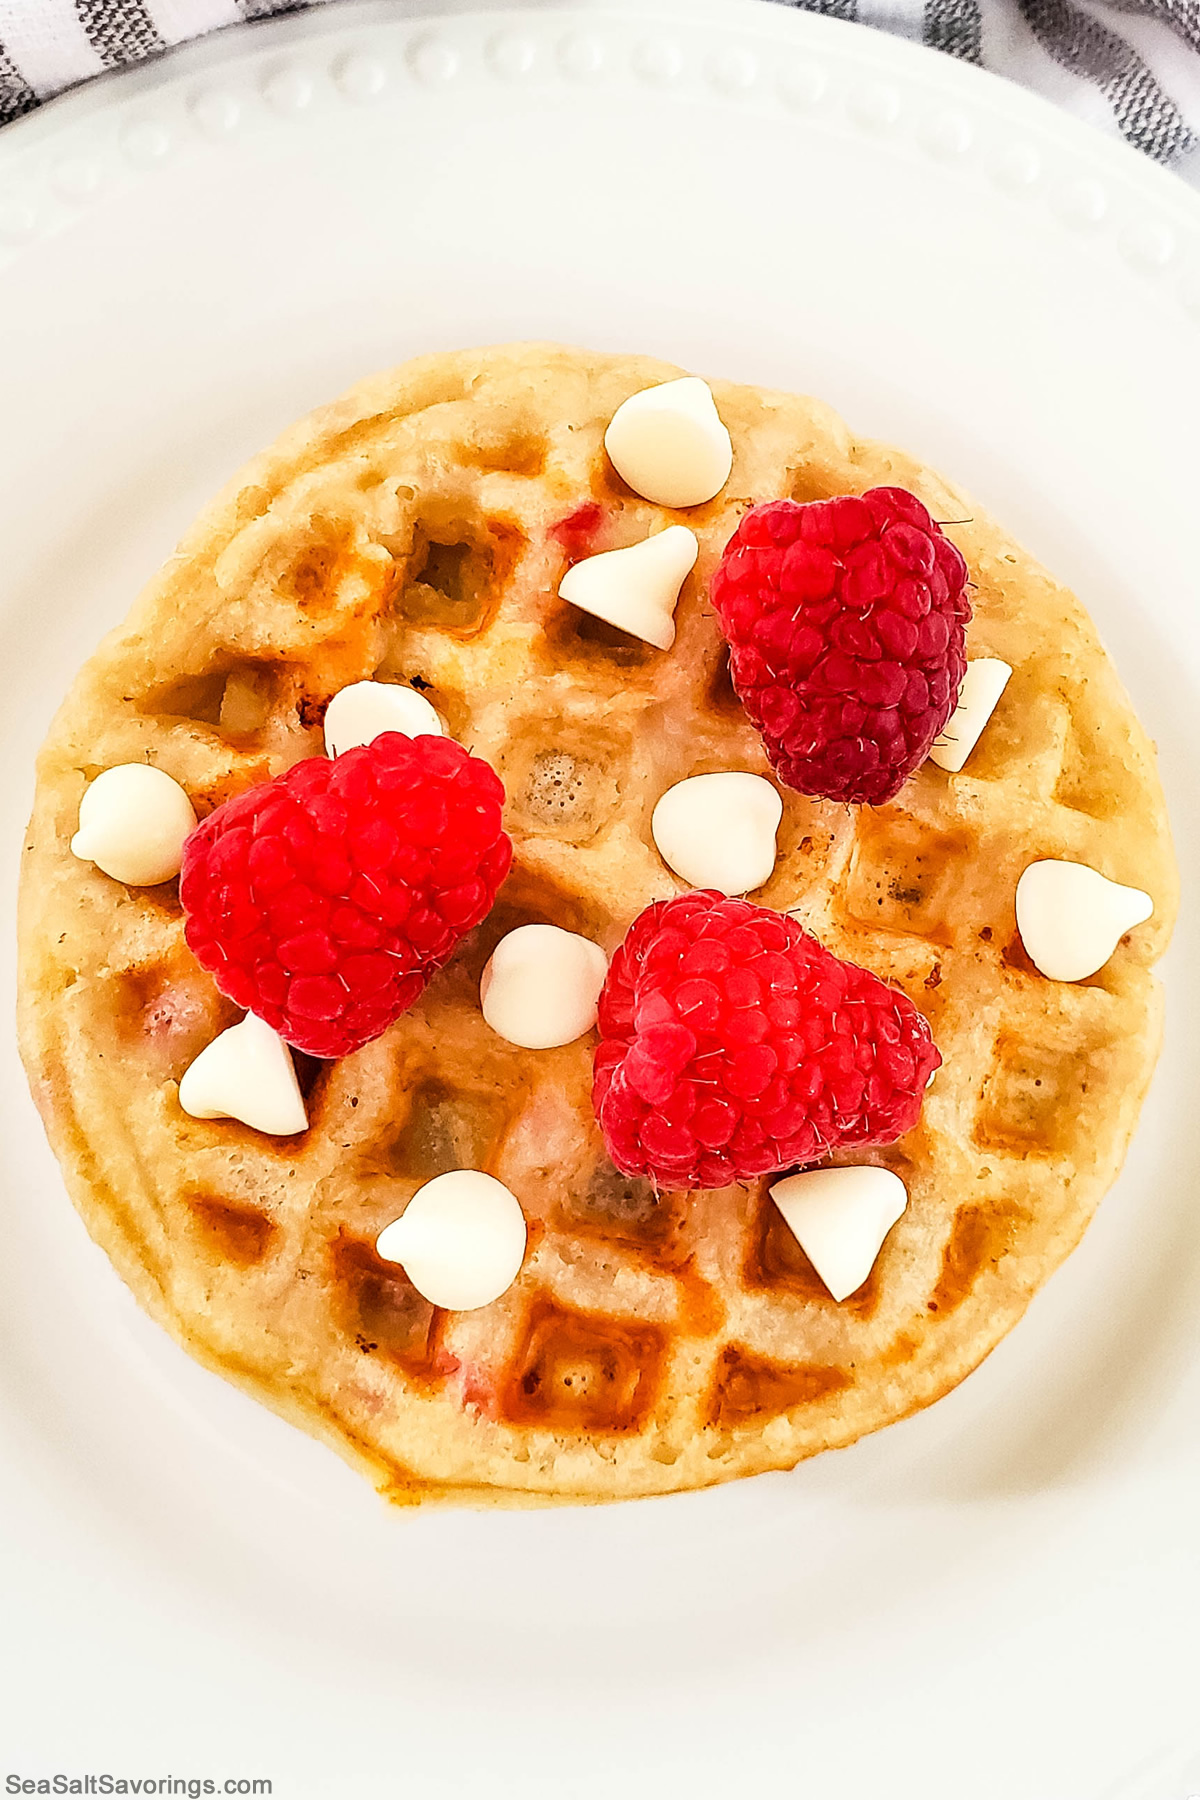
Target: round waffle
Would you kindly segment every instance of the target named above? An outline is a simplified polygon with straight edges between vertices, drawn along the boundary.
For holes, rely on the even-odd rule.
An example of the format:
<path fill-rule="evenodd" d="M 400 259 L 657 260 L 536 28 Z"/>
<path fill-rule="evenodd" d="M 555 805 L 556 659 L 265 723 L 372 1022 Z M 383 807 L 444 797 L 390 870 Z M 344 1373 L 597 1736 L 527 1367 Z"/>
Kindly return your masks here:
<path fill-rule="evenodd" d="M 713 502 L 678 515 L 637 498 L 617 479 L 602 449 L 604 426 L 628 394 L 682 372 L 652 360 L 525 345 L 424 358 L 365 383 L 295 427 L 233 481 L 80 675 L 42 751 L 21 894 L 20 1036 L 32 1087 L 79 1211 L 139 1300 L 195 1356 L 340 1450 L 395 1499 L 605 1499 L 677 1491 L 792 1463 L 909 1414 L 950 1389 L 993 1347 L 1077 1240 L 1125 1154 L 1158 1049 L 1161 993 L 1150 971 L 1172 927 L 1177 881 L 1152 750 L 1081 605 L 944 480 L 891 448 L 859 440 L 820 402 L 713 382 L 735 448 L 732 478 Z M 755 900 L 795 912 L 827 946 L 903 988 L 929 1018 L 944 1061 L 911 1135 L 865 1157 L 900 1173 L 911 1198 L 864 1287 L 840 1305 L 831 1299 L 762 1184 L 682 1196 L 619 1175 L 606 1160 L 590 1108 L 591 1039 L 536 1053 L 497 1038 L 479 1012 L 479 973 L 498 937 L 518 923 L 549 920 L 614 948 L 643 905 L 681 890 L 649 836 L 655 800 L 683 776 L 724 769 L 769 770 L 733 690 L 706 584 L 724 545 L 749 506 L 784 494 L 804 500 L 899 483 L 921 496 L 967 557 L 975 590 L 968 654 L 1005 658 L 1015 672 L 963 774 L 925 765 L 886 807 L 851 809 L 785 793 L 777 869 Z M 344 684 L 372 676 L 415 683 L 505 783 L 516 864 L 492 915 L 385 1036 L 337 1064 L 302 1065 L 311 1123 L 304 1137 L 279 1140 L 181 1112 L 177 1082 L 190 1061 L 236 1015 L 186 949 L 175 886 L 127 890 L 68 851 L 86 783 L 115 762 L 150 761 L 180 780 L 200 813 L 321 748 L 323 707 Z M 418 1185 L 461 1165 L 489 1171 L 516 1192 L 530 1225 L 523 1273 L 501 1301 L 470 1315 L 438 1312 L 372 1246 Z M 1016 880 L 1031 860 L 1069 858 L 1150 891 L 1156 910 L 1092 979 L 1068 986 L 1042 978 L 1024 955 L 1013 917 Z M 675 648 L 664 654 L 556 598 L 568 562 L 682 521 L 698 533 L 701 556 L 679 600 Z"/>

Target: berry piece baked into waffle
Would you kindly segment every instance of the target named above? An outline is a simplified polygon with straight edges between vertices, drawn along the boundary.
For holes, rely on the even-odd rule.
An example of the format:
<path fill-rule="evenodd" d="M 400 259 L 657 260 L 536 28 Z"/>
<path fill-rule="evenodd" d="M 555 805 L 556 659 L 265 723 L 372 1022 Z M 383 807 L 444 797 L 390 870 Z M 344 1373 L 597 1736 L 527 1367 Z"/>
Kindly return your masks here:
<path fill-rule="evenodd" d="M 896 450 L 859 439 L 820 402 L 697 378 L 648 359 L 524 345 L 425 358 L 367 382 L 297 425 L 231 483 L 75 682 L 41 755 L 20 900 L 20 1033 L 30 1082 L 76 1206 L 140 1302 L 197 1358 L 339 1450 L 393 1499 L 515 1504 L 671 1493 L 798 1462 L 929 1404 L 978 1365 L 1073 1246 L 1121 1165 L 1158 1052 L 1161 993 L 1151 971 L 1172 929 L 1177 879 L 1152 750 L 1082 607 L 953 486 Z"/>

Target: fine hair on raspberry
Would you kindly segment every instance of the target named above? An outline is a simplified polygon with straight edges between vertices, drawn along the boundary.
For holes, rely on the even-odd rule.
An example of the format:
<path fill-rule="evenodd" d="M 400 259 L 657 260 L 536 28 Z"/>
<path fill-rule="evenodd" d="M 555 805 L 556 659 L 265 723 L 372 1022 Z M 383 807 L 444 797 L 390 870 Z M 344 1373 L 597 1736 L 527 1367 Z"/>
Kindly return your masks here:
<path fill-rule="evenodd" d="M 891 1143 L 915 1126 L 930 1076 L 941 1062 L 926 1020 L 907 997 L 858 965 L 839 959 L 788 915 L 710 891 L 695 891 L 650 906 L 637 918 L 613 958 L 599 1002 L 600 1040 L 594 1058 L 593 1103 L 610 1157 L 623 1174 L 648 1176 L 667 1189 L 717 1188 L 818 1160 L 834 1150 Z"/>
<path fill-rule="evenodd" d="M 500 823 L 505 792 L 493 769 L 450 738 L 389 733 L 334 758 L 313 757 L 218 807 L 186 841 L 180 887 L 188 945 L 227 997 L 256 1014 L 295 1047 L 321 1059 L 345 1056 L 376 1037 L 418 998 L 427 982 L 489 911 L 511 864 L 512 846 Z"/>
<path fill-rule="evenodd" d="M 965 627 L 971 615 L 964 558 L 918 498 L 900 487 L 878 487 L 864 493 L 805 503 L 782 499 L 751 508 L 726 547 L 711 584 L 712 602 L 729 643 L 732 684 L 759 731 L 780 781 L 809 796 L 877 805 L 890 800 L 921 764 L 954 710 L 966 666 Z"/>

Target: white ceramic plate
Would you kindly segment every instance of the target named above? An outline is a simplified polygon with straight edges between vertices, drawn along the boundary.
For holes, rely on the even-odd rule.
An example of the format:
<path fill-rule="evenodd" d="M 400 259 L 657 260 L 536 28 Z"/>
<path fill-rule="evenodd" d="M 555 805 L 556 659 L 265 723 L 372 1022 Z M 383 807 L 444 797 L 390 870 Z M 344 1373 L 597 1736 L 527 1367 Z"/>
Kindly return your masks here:
<path fill-rule="evenodd" d="M 1200 414 L 1200 203 L 1172 179 L 999 81 L 882 36 L 771 6 L 691 4 L 402 16 L 393 6 L 346 6 L 222 39 L 53 107 L 0 137 L 0 592 L 6 912 L 37 744 L 71 675 L 212 490 L 292 417 L 373 368 L 433 348 L 536 335 L 652 352 L 710 372 L 822 393 L 864 431 L 894 438 L 963 481 L 1086 599 L 1161 747 L 1184 870 L 1197 862 L 1196 432 Z M 3 1047 L 3 1352 L 6 1771 L 273 1779 L 276 1797 L 428 1792 L 590 1796 L 808 1792 L 845 1800 L 1185 1800 L 1195 1755 L 1198 1439 L 1196 921 L 1187 910 L 1172 955 L 1169 1048 L 1127 1173 L 1082 1247 L 987 1366 L 933 1411 L 800 1471 L 682 1500 L 524 1516 L 389 1513 L 337 1460 L 194 1366 L 139 1315 L 68 1207 L 10 1046 Z"/>

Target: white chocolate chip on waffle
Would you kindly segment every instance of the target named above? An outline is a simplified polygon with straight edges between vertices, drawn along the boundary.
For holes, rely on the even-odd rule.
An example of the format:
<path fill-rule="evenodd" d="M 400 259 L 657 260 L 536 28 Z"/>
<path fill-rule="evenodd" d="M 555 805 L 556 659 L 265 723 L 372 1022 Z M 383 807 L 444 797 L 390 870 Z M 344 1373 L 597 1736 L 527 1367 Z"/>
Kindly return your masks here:
<path fill-rule="evenodd" d="M 968 662 L 955 709 L 941 734 L 930 750 L 930 760 L 946 771 L 956 773 L 962 770 L 996 707 L 1012 674 L 1011 665 L 997 658 L 977 658 Z"/>
<path fill-rule="evenodd" d="M 84 794 L 79 806 L 78 827 L 71 841 L 70 850 L 78 859 L 92 862 L 112 878 L 132 886 L 157 886 L 179 875 L 184 842 L 196 826 L 196 815 L 184 788 L 162 769 L 137 762 L 110 767 L 96 777 Z"/>
<path fill-rule="evenodd" d="M 617 472 L 637 494 L 666 508 L 690 508 L 715 498 L 729 478 L 733 455 L 730 435 L 720 417 L 708 384 L 698 377 L 686 377 L 649 387 L 626 399 L 613 415 L 605 434 L 605 447 Z"/>
<path fill-rule="evenodd" d="M 215 1038 L 186 1069 L 179 1083 L 179 1103 L 185 1113 L 199 1120 L 234 1119 L 268 1135 L 290 1136 L 307 1130 L 307 1116 L 289 1046 L 264 1022 L 249 1012 L 244 1019 Z"/>
<path fill-rule="evenodd" d="M 675 637 L 674 612 L 681 586 L 697 560 L 698 546 L 695 534 L 684 526 L 671 526 L 645 540 L 621 549 L 599 553 L 571 566 L 559 585 L 560 597 L 600 620 L 640 638 L 662 650 L 670 649 Z"/>
<path fill-rule="evenodd" d="M 773 873 L 776 860 L 776 835 L 784 807 L 777 789 L 761 776 L 740 772 L 719 772 L 687 778 L 668 789 L 655 806 L 651 823 L 653 839 L 664 861 L 689 884 L 700 889 L 716 889 L 728 895 L 743 895 L 763 886 Z"/>
<path fill-rule="evenodd" d="M 375 1246 L 381 1259 L 402 1264 L 417 1291 L 433 1305 L 456 1311 L 472 1311 L 489 1305 L 509 1290 L 520 1269 L 526 1249 L 526 1224 L 517 1199 L 501 1182 L 476 1170 L 458 1170 L 437 1176 L 415 1192 L 402 1215 L 383 1230 Z"/>
<path fill-rule="evenodd" d="M 1022 942 L 1034 965 L 1048 978 L 1064 982 L 1081 981 L 1097 973 L 1109 960 L 1124 934 L 1149 919 L 1154 911 L 1153 901 L 1143 890 L 1113 882 L 1090 867 L 1071 861 L 1048 859 L 1035 862 L 1023 871 L 1016 889 L 1016 916 Z"/>
<path fill-rule="evenodd" d="M 842 1301 L 862 1287 L 871 1272 L 887 1234 L 906 1210 L 907 1194 L 903 1181 L 892 1170 L 870 1164 L 844 1165 L 804 1171 L 772 1183 L 769 1191 L 775 1204 L 835 1301 Z"/>
<path fill-rule="evenodd" d="M 413 688 L 394 683 L 363 681 L 349 684 L 332 697 L 325 714 L 324 733 L 327 753 L 333 758 L 353 747 L 367 745 L 385 732 L 396 731 L 410 737 L 425 735 L 443 735 L 442 723 L 436 710 L 427 699 Z"/>
<path fill-rule="evenodd" d="M 484 969 L 480 990 L 482 1014 L 492 1029 L 509 1042 L 526 1049 L 548 1049 L 572 1043 L 594 1028 L 598 999 L 609 961 L 600 947 L 580 935 L 554 926 L 532 922 L 508 933 L 497 946 Z"/>

